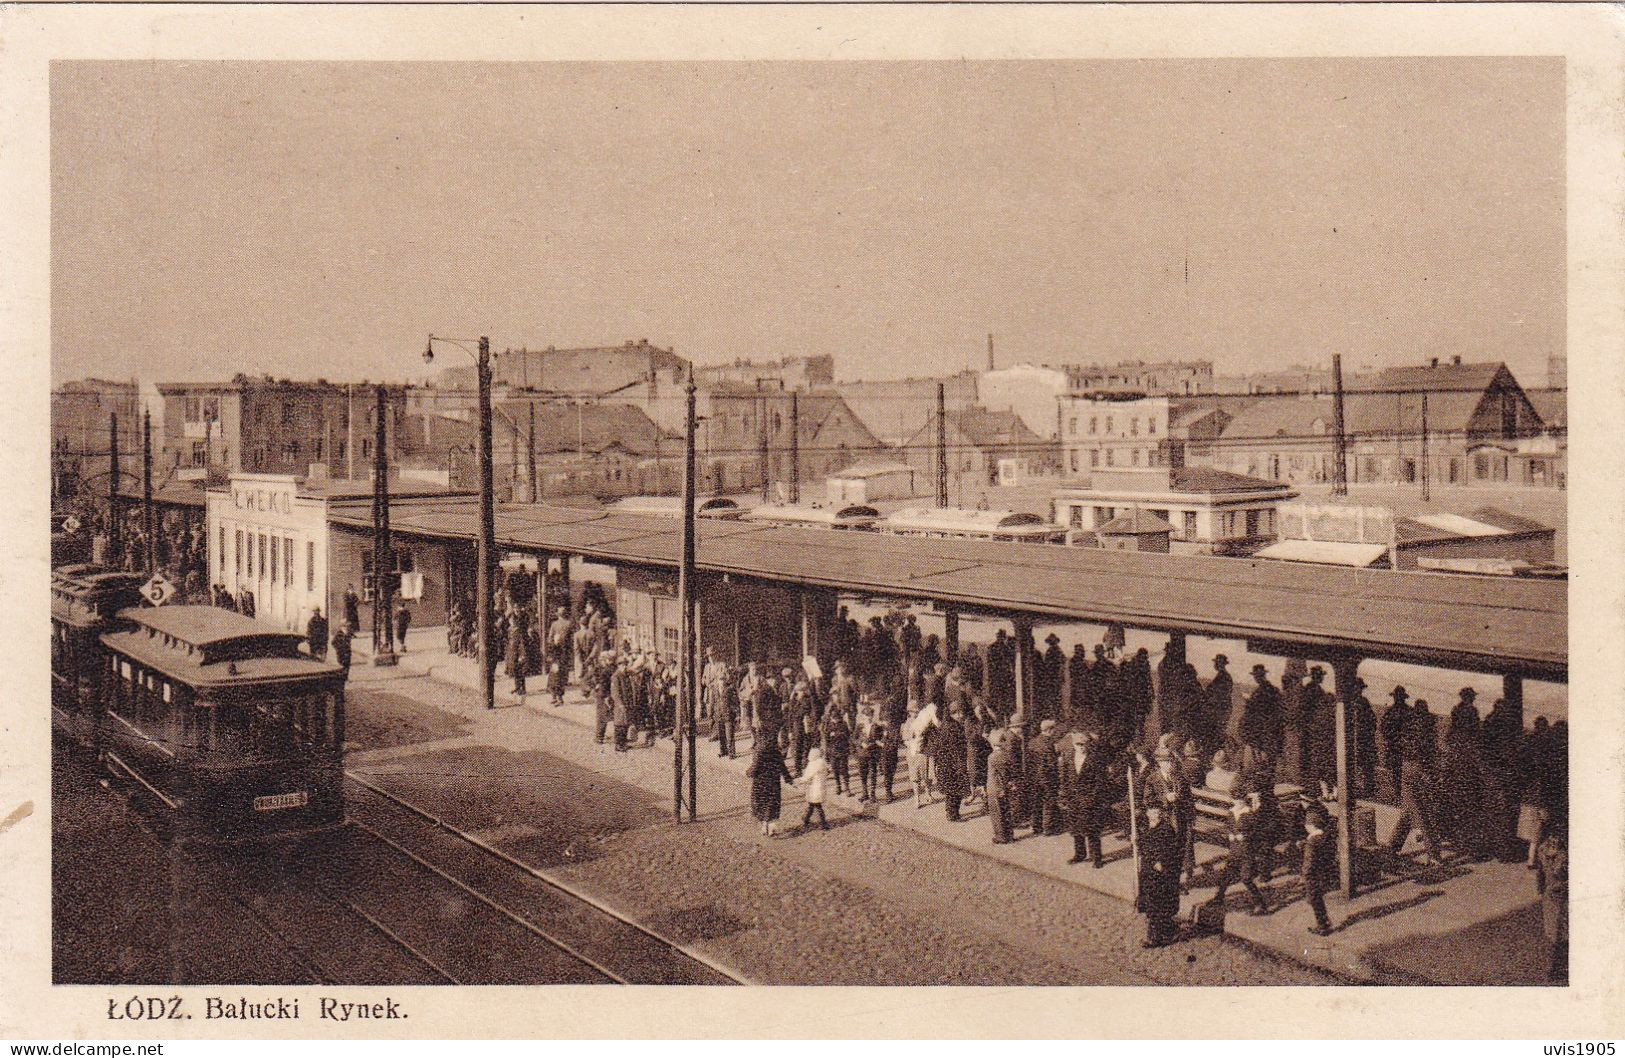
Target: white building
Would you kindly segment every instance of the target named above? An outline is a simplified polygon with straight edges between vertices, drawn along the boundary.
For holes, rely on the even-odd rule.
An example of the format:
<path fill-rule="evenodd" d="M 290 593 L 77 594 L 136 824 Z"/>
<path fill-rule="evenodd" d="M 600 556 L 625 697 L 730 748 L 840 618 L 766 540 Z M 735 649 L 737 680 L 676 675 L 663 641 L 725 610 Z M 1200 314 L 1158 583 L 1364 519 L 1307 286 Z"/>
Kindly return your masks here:
<path fill-rule="evenodd" d="M 1068 529 L 1095 530 L 1122 515 L 1142 511 L 1161 519 L 1171 525 L 1170 551 L 1176 554 L 1245 554 L 1275 541 L 1277 506 L 1298 496 L 1289 485 L 1201 467 L 1097 469 L 1087 486 L 1065 486 L 1052 493 L 1053 518 Z"/>
<path fill-rule="evenodd" d="M 873 464 L 860 464 L 830 475 L 826 480 L 826 493 L 828 501 L 833 504 L 868 504 L 879 500 L 909 498 L 917 494 L 917 470 L 899 461 Z"/>
<path fill-rule="evenodd" d="M 1232 418 L 1216 397 L 1203 399 L 1072 393 L 1059 397 L 1063 474 L 1086 475 L 1098 469 L 1173 466 L 1184 465 L 1187 454 L 1202 455 Z"/>
<path fill-rule="evenodd" d="M 1009 367 L 985 371 L 981 374 L 977 388 L 981 406 L 992 411 L 1011 411 L 1020 417 L 1025 425 L 1041 438 L 1052 439 L 1057 436 L 1057 398 L 1068 392 L 1068 376 L 1064 370 L 1043 365 L 1021 363 Z"/>

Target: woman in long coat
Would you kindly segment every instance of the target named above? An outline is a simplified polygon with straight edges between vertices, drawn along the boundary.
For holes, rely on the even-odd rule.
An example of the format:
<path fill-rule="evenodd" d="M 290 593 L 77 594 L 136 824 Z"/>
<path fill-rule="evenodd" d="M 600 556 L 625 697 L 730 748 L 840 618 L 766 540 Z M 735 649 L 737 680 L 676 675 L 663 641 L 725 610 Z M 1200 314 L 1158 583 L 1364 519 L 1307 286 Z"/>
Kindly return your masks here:
<path fill-rule="evenodd" d="M 776 835 L 776 823 L 782 808 L 782 783 L 789 784 L 794 781 L 787 768 L 776 738 L 765 738 L 757 740 L 747 774 L 752 780 L 751 804 L 753 817 L 762 824 L 762 833 L 767 836 Z"/>

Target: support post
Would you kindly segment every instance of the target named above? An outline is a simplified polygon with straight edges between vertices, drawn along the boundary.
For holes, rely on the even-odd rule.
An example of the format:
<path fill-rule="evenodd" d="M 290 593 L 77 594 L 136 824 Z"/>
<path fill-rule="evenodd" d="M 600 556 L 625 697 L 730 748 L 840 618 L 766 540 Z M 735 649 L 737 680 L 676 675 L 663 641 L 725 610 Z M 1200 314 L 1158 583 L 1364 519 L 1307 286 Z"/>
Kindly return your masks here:
<path fill-rule="evenodd" d="M 484 704 L 488 710 L 495 707 L 495 670 L 491 639 L 494 623 L 494 580 L 495 556 L 492 409 L 491 399 L 492 370 L 488 337 L 482 335 L 478 341 L 477 375 L 480 424 L 479 480 L 480 484 L 480 535 L 477 548 L 477 617 L 478 655 Z"/>
<path fill-rule="evenodd" d="M 945 655 L 950 665 L 956 662 L 959 649 L 959 614 L 957 610 L 949 609 L 944 615 L 945 633 Z"/>
<path fill-rule="evenodd" d="M 393 666 L 398 660 L 393 647 L 391 604 L 393 595 L 393 564 L 387 470 L 387 387 L 381 384 L 375 390 L 375 433 L 373 509 L 374 526 L 373 573 L 374 666 Z"/>
<path fill-rule="evenodd" d="M 156 572 L 158 568 L 157 523 L 153 494 L 152 469 L 152 449 L 150 409 L 143 412 L 143 455 L 142 472 L 143 526 L 145 538 L 145 565 L 148 572 Z"/>
<path fill-rule="evenodd" d="M 1013 622 L 1016 644 L 1014 663 L 1015 710 L 1024 717 L 1024 726 L 1031 727 L 1032 721 L 1028 707 L 1028 679 L 1030 675 L 1031 645 L 1031 622 L 1023 618 L 1016 618 Z"/>
<path fill-rule="evenodd" d="M 531 504 L 536 504 L 539 500 L 539 485 L 537 475 L 535 409 L 534 400 L 527 403 L 529 418 L 527 444 L 527 473 L 529 485 L 528 495 Z"/>
<path fill-rule="evenodd" d="M 793 390 L 791 394 L 790 415 L 790 478 L 789 499 L 791 503 L 800 503 L 799 431 L 799 407 L 798 392 Z"/>
<path fill-rule="evenodd" d="M 1340 355 L 1335 353 L 1332 358 L 1333 383 L 1334 387 L 1334 415 L 1335 447 L 1334 478 L 1332 492 L 1332 496 L 1347 496 L 1347 476 L 1346 435 L 1344 411 L 1344 396 Z"/>
<path fill-rule="evenodd" d="M 1430 498 L 1430 479 L 1428 462 L 1429 456 L 1428 394 L 1425 389 L 1421 393 L 1421 433 L 1420 446 L 1421 476 L 1421 494 L 1423 502 L 1428 502 Z"/>
<path fill-rule="evenodd" d="M 695 619 L 696 517 L 695 445 L 696 441 L 696 388 L 691 367 L 686 388 L 685 442 L 682 487 L 681 559 L 678 582 L 681 660 L 678 730 L 674 737 L 674 814 L 676 821 L 683 822 L 685 755 L 688 785 L 686 801 L 688 821 L 696 819 L 696 700 L 698 688 L 696 625 Z"/>
<path fill-rule="evenodd" d="M 118 415 L 113 411 L 110 415 L 109 438 L 109 457 L 110 461 L 109 476 L 107 552 L 106 559 L 108 565 L 120 564 L 121 552 L 121 527 L 118 508 L 118 490 L 121 471 L 118 440 Z"/>
<path fill-rule="evenodd" d="M 1340 887 L 1345 899 L 1352 899 L 1356 892 L 1356 881 L 1353 780 L 1355 771 L 1352 752 L 1355 740 L 1349 704 L 1359 691 L 1354 684 L 1361 658 L 1350 655 L 1340 655 L 1332 660 L 1335 696 L 1337 802 L 1340 819 L 1337 838 Z"/>

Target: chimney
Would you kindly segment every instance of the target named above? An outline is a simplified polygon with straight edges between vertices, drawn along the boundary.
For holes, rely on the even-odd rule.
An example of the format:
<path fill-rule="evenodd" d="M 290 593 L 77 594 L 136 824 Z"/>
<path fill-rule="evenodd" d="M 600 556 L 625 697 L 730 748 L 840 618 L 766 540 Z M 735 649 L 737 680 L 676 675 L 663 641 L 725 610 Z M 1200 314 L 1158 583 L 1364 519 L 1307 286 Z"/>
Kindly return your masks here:
<path fill-rule="evenodd" d="M 1439 367 L 1439 360 L 1436 356 L 1430 359 L 1430 367 L 1435 368 Z"/>
<path fill-rule="evenodd" d="M 1461 355 L 1453 355 L 1451 362 L 1453 366 L 1461 366 Z"/>
<path fill-rule="evenodd" d="M 986 370 L 991 371 L 995 370 L 995 362 L 993 338 L 991 331 L 987 336 L 987 355 L 988 361 Z"/>

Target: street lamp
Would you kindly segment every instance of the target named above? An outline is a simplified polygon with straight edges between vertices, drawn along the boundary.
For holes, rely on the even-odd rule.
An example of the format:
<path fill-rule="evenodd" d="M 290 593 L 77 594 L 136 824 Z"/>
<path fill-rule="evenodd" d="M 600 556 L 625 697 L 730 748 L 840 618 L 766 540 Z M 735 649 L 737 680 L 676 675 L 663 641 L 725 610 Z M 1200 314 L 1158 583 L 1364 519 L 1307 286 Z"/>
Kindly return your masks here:
<path fill-rule="evenodd" d="M 485 706 L 489 709 L 495 708 L 494 683 L 494 659 L 491 647 L 491 635 L 493 626 L 495 546 L 492 439 L 492 360 L 487 336 L 477 338 L 477 355 L 470 351 L 466 342 L 475 340 L 438 337 L 430 334 L 423 355 L 425 365 L 434 362 L 434 342 L 449 342 L 476 358 L 480 423 L 479 443 L 480 533 L 477 543 L 477 650 Z"/>

